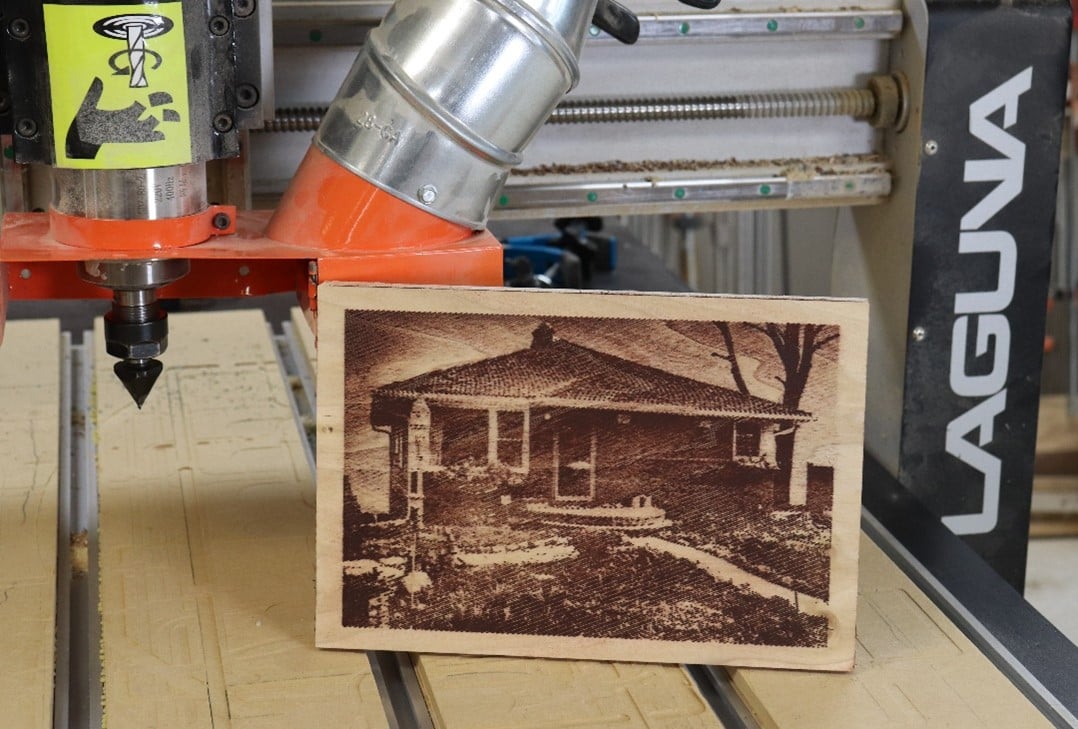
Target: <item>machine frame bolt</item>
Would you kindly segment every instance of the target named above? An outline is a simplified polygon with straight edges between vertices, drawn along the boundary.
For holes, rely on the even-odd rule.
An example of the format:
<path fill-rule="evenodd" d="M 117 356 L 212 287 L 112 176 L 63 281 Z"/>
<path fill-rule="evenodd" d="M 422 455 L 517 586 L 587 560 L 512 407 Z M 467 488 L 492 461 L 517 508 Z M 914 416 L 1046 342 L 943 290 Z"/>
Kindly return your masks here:
<path fill-rule="evenodd" d="M 25 18 L 14 18 L 8 25 L 7 29 L 9 34 L 13 39 L 20 40 L 26 40 L 30 35 L 30 24 Z"/>
<path fill-rule="evenodd" d="M 254 85 L 246 83 L 237 86 L 235 94 L 237 106 L 242 109 L 249 109 L 253 107 L 258 103 L 259 97 L 259 91 Z"/>
<path fill-rule="evenodd" d="M 216 15 L 209 20 L 209 29 L 212 35 L 217 36 L 223 36 L 229 32 L 231 25 L 227 18 L 221 15 Z"/>
<path fill-rule="evenodd" d="M 418 189 L 417 194 L 419 201 L 426 205 L 431 205 L 437 200 L 438 194 L 437 188 L 431 184 L 425 184 Z"/>
<path fill-rule="evenodd" d="M 226 133 L 231 131 L 234 126 L 234 122 L 232 116 L 223 112 L 216 115 L 213 120 L 213 126 L 216 131 L 220 133 Z"/>
<path fill-rule="evenodd" d="M 32 274 L 31 270 L 28 268 L 23 268 L 19 274 L 21 279 L 26 280 L 31 278 Z"/>
<path fill-rule="evenodd" d="M 22 118 L 17 121 L 15 127 L 15 131 L 18 136 L 25 138 L 32 138 L 37 135 L 38 131 L 37 123 L 31 119 L 27 118 Z"/>
<path fill-rule="evenodd" d="M 213 227 L 218 230 L 225 230 L 229 228 L 232 222 L 231 218 L 227 213 L 219 212 L 214 215 L 212 221 Z"/>
<path fill-rule="evenodd" d="M 927 335 L 926 329 L 921 326 L 916 326 L 912 331 L 912 337 L 915 342 L 921 342 L 925 340 Z"/>
<path fill-rule="evenodd" d="M 934 140 L 929 139 L 924 144 L 924 151 L 926 155 L 931 156 L 935 155 L 939 150 L 939 144 Z"/>
<path fill-rule="evenodd" d="M 246 18 L 253 14 L 257 5 L 255 0 L 234 0 L 233 10 L 236 17 Z"/>

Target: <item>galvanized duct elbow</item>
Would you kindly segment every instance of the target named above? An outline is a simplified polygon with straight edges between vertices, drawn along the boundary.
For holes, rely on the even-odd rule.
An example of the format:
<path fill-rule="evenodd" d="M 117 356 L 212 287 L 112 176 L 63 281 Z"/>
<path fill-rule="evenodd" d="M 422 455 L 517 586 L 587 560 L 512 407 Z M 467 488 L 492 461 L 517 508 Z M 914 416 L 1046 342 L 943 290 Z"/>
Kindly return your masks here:
<path fill-rule="evenodd" d="M 485 224 L 492 202 L 512 168 L 521 162 L 521 152 L 567 92 L 575 86 L 579 78 L 578 57 L 597 0 L 398 0 L 369 38 L 322 123 L 314 144 L 339 164 L 387 192 L 455 223 L 481 229 Z"/>

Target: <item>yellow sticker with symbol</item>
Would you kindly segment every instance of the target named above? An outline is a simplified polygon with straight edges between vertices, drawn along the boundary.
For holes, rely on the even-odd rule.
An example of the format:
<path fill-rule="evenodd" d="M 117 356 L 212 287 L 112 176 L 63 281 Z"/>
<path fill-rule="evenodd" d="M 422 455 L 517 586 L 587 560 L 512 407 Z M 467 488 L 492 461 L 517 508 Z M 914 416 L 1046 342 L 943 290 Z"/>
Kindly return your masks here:
<path fill-rule="evenodd" d="M 144 4 L 72 5 L 44 4 L 44 13 L 53 120 L 56 167 L 81 169 L 128 169 L 186 164 L 192 161 L 186 54 L 181 1 Z"/>

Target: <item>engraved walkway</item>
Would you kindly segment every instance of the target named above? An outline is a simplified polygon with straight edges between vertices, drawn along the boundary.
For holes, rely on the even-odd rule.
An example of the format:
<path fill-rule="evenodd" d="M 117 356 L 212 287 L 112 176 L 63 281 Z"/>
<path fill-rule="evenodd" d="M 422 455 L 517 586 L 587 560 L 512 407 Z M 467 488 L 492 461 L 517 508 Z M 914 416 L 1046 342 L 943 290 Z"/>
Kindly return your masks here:
<path fill-rule="evenodd" d="M 666 553 L 673 556 L 691 561 L 717 580 L 731 583 L 748 589 L 766 598 L 777 597 L 784 599 L 803 613 L 827 617 L 832 614 L 827 602 L 797 592 L 790 588 L 779 585 L 746 571 L 726 560 L 698 549 L 655 537 L 635 537 L 627 540 L 635 546 Z"/>

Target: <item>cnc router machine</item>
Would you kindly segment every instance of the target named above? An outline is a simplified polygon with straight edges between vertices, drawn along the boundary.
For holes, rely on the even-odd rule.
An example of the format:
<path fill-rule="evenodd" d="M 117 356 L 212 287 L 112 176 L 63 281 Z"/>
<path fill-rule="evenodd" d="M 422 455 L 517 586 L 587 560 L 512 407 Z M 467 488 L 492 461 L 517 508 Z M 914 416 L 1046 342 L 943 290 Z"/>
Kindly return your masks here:
<path fill-rule="evenodd" d="M 853 7 L 823 0 L 784 3 L 645 0 L 474 0 L 323 3 L 311 0 L 108 3 L 5 0 L 2 10 L 0 129 L 3 135 L 3 229 L 0 235 L 0 335 L 6 300 L 111 298 L 104 334 L 116 374 L 141 408 L 161 372 L 169 332 L 161 298 L 251 296 L 292 290 L 315 323 L 318 283 L 337 281 L 499 285 L 502 247 L 485 228 L 487 220 L 575 215 L 632 215 L 821 207 L 837 208 L 830 292 L 869 297 L 872 305 L 866 449 L 1012 584 L 1023 584 L 1038 389 L 1071 12 L 1066 2 L 908 2 L 868 0 Z M 273 212 L 252 209 L 252 201 L 269 202 Z"/>

